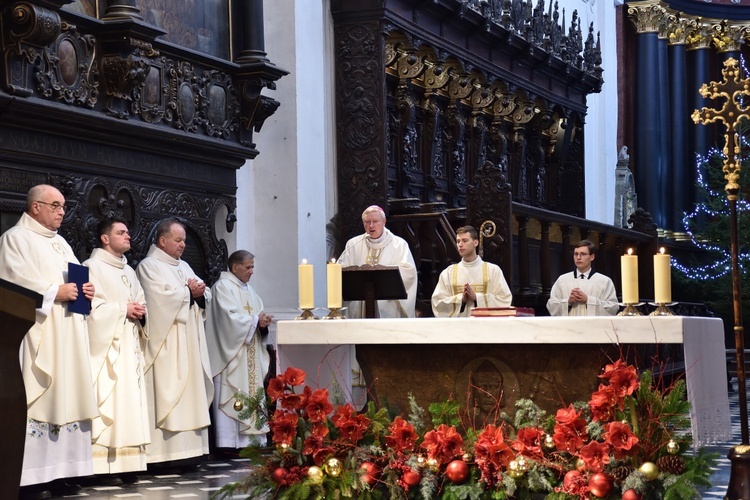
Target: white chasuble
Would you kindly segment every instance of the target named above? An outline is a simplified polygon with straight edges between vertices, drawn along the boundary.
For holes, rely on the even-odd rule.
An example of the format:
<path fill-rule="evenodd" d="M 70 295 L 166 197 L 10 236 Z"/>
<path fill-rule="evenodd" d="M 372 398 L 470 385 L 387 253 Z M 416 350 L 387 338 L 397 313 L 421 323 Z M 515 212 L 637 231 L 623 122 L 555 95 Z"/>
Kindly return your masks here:
<path fill-rule="evenodd" d="M 550 292 L 550 297 L 547 303 L 547 308 L 551 316 L 599 316 L 614 315 L 619 311 L 619 306 L 614 285 L 611 279 L 599 273 L 593 272 L 581 280 L 579 272 L 575 271 L 560 276 L 553 286 Z M 573 288 L 580 288 L 588 297 L 587 303 L 574 303 L 571 307 L 568 303 L 568 299 Z"/>
<path fill-rule="evenodd" d="M 486 308 L 491 307 L 510 307 L 512 300 L 512 294 L 501 269 L 497 265 L 485 262 L 479 256 L 472 262 L 461 261 L 457 264 L 453 264 L 441 272 L 438 283 L 432 296 L 432 307 L 435 317 L 470 317 L 470 310 L 474 307 Z M 464 285 L 468 283 L 476 293 L 476 303 L 466 304 L 461 312 Z"/>
<path fill-rule="evenodd" d="M 148 310 L 146 329 L 149 338 L 145 352 L 146 374 L 151 431 L 151 444 L 147 446 L 148 463 L 155 463 L 199 456 L 208 452 L 208 428 L 210 424 L 209 409 L 214 391 L 204 329 L 205 312 L 195 301 L 191 306 L 191 296 L 187 283 L 190 278 L 199 279 L 185 261 L 174 259 L 153 244 L 147 256 L 137 267 L 137 275 L 145 294 Z M 210 303 L 211 293 L 207 287 L 204 296 L 206 303 Z"/>
<path fill-rule="evenodd" d="M 127 307 L 130 302 L 145 304 L 145 297 L 134 270 L 128 265 L 125 256 L 120 258 L 98 247 L 84 264 L 90 268 L 90 279 L 96 289 L 88 321 L 93 377 L 100 412 L 100 416 L 92 421 L 92 437 L 94 457 L 94 473 L 103 474 L 146 470 L 145 446 L 150 440 L 146 386 L 144 375 L 144 360 L 142 348 L 146 341 L 141 323 L 127 318 Z"/>
<path fill-rule="evenodd" d="M 214 405 L 214 425 L 217 448 L 242 448 L 251 444 L 265 445 L 265 435 L 269 429 L 267 425 L 257 428 L 254 417 L 242 420 L 238 416 L 238 411 L 234 409 L 235 395 L 239 393 L 255 396 L 258 390 L 263 390 L 263 382 L 268 372 L 270 357 L 258 326 L 258 318 L 263 309 L 263 302 L 254 290 L 231 273 L 224 271 L 212 288 L 212 300 L 207 308 L 206 337 L 215 386 Z"/>
<path fill-rule="evenodd" d="M 343 267 L 365 265 L 398 266 L 407 294 L 407 298 L 399 300 L 381 300 L 377 301 L 378 318 L 391 318 L 414 317 L 417 288 L 417 272 L 414 260 L 407 242 L 403 239 L 395 235 L 386 228 L 380 238 L 374 240 L 365 234 L 350 239 L 338 260 Z M 345 303 L 348 308 L 345 313 L 348 318 L 354 319 L 365 318 L 365 303 L 360 301 Z"/>
<path fill-rule="evenodd" d="M 79 263 L 68 243 L 55 231 L 46 228 L 24 213 L 16 226 L 5 232 L 0 239 L 0 277 L 44 295 L 43 307 L 36 310 L 36 321 L 23 340 L 20 353 L 23 376 L 27 393 L 28 425 L 21 485 L 39 484 L 58 478 L 92 474 L 90 420 L 99 415 L 91 375 L 88 334 L 85 316 L 68 312 L 66 304 L 54 301 L 59 286 L 66 283 L 68 262 Z"/>

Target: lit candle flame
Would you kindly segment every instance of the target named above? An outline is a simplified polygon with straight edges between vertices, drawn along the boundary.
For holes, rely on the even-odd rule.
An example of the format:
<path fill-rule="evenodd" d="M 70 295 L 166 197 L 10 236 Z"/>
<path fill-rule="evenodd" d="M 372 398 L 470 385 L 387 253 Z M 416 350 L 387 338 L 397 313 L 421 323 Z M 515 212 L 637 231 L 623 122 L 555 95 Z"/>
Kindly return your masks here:
<path fill-rule="evenodd" d="M 301 262 L 302 265 L 303 263 L 303 265 L 308 263 L 307 259 L 303 258 Z"/>
<path fill-rule="evenodd" d="M 659 251 L 661 254 L 665 254 L 665 248 L 663 247 L 661 247 Z"/>
<path fill-rule="evenodd" d="M 630 255 L 634 254 L 633 253 L 633 249 L 631 248 L 630 248 L 627 250 L 627 254 Z"/>

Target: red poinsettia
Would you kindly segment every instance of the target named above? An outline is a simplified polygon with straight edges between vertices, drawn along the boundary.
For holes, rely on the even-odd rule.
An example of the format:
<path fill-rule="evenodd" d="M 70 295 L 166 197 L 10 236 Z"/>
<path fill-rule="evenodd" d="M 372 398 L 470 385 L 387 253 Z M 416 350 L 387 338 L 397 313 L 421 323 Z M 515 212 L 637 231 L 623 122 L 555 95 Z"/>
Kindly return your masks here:
<path fill-rule="evenodd" d="M 522 455 L 532 458 L 538 458 L 544 455 L 543 454 L 541 444 L 545 433 L 542 429 L 534 427 L 526 427 L 518 430 L 516 438 L 511 444 L 512 448 Z"/>
<path fill-rule="evenodd" d="M 338 406 L 336 413 L 331 419 L 334 424 L 339 431 L 342 439 L 355 445 L 363 437 L 371 422 L 367 416 L 363 415 L 357 415 L 353 407 L 348 403 L 343 406 Z"/>
<path fill-rule="evenodd" d="M 625 456 L 632 455 L 638 447 L 639 439 L 632 431 L 628 424 L 620 422 L 611 422 L 605 427 L 605 431 L 603 437 L 607 443 L 609 443 L 614 450 L 615 457 L 619 459 Z"/>
<path fill-rule="evenodd" d="M 307 418 L 312 422 L 325 422 L 327 415 L 333 412 L 334 408 L 329 399 L 329 394 L 326 388 L 314 390 L 307 399 L 307 403 L 305 407 Z"/>
<path fill-rule="evenodd" d="M 475 460 L 480 471 L 482 479 L 488 486 L 492 487 L 500 477 L 503 470 L 507 469 L 509 462 L 513 460 L 515 456 L 508 443 L 505 442 L 504 432 L 502 427 L 497 427 L 490 424 L 478 435 L 474 445 L 475 453 Z"/>
<path fill-rule="evenodd" d="M 386 446 L 392 449 L 396 452 L 410 451 L 414 449 L 418 436 L 413 425 L 410 424 L 401 417 L 396 417 L 389 427 L 391 433 L 385 437 Z"/>
<path fill-rule="evenodd" d="M 632 394 L 637 390 L 640 384 L 638 375 L 634 366 L 626 365 L 622 359 L 619 359 L 613 364 L 606 365 L 603 374 L 598 377 L 608 381 L 617 398 L 623 398 Z"/>
<path fill-rule="evenodd" d="M 428 458 L 437 460 L 439 464 L 446 464 L 455 457 L 463 454 L 463 439 L 454 427 L 444 424 L 440 424 L 437 429 L 427 432 L 424 437 L 421 447 L 427 451 Z"/>
<path fill-rule="evenodd" d="M 608 421 L 614 419 L 614 412 L 619 403 L 618 398 L 612 386 L 608 385 L 600 384 L 599 389 L 593 393 L 591 399 L 588 404 L 594 421 Z"/>
<path fill-rule="evenodd" d="M 279 445 L 291 445 L 296 437 L 297 431 L 298 415 L 295 413 L 282 410 L 276 410 L 274 414 L 273 418 L 269 424 L 271 430 L 273 434 L 273 442 Z"/>
<path fill-rule="evenodd" d="M 601 472 L 604 468 L 604 466 L 610 462 L 610 446 L 606 443 L 600 443 L 596 441 L 591 441 L 580 449 L 579 453 L 580 457 L 584 462 L 589 470 L 596 472 Z"/>

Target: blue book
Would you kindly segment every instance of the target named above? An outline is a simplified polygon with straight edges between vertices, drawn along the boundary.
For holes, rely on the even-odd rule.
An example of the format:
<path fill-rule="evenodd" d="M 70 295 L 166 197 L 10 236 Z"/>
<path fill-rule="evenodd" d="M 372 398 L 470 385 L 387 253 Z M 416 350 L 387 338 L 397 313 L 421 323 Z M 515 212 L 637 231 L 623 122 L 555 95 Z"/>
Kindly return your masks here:
<path fill-rule="evenodd" d="M 69 312 L 82 314 L 86 315 L 90 314 L 91 307 L 91 303 L 85 296 L 81 286 L 89 281 L 89 268 L 82 265 L 69 262 L 68 265 L 68 282 L 75 283 L 78 289 L 78 295 L 75 301 L 68 301 L 68 308 Z"/>

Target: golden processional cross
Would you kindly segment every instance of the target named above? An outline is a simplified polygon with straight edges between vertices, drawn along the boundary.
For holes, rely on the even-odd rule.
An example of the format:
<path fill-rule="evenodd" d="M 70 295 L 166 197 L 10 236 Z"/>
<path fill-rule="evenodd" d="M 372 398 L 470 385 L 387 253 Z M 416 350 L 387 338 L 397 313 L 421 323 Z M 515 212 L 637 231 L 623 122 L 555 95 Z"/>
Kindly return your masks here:
<path fill-rule="evenodd" d="M 699 91 L 703 97 L 713 99 L 722 98 L 726 101 L 720 109 L 706 108 L 695 110 L 691 116 L 695 123 L 705 124 L 722 121 L 726 128 L 725 134 L 724 159 L 723 171 L 727 182 L 725 188 L 730 207 L 730 226 L 731 246 L 735 345 L 736 349 L 738 389 L 742 443 L 732 448 L 729 454 L 732 465 L 726 499 L 735 500 L 742 498 L 750 498 L 750 470 L 746 465 L 750 459 L 750 443 L 748 439 L 748 420 L 746 389 L 744 345 L 744 330 L 742 324 L 742 311 L 739 262 L 739 249 L 737 203 L 740 188 L 739 181 L 741 166 L 741 144 L 737 129 L 740 119 L 749 119 L 748 108 L 742 100 L 750 97 L 750 79 L 740 79 L 740 70 L 737 59 L 729 58 L 724 62 L 723 81 L 703 84 Z"/>

